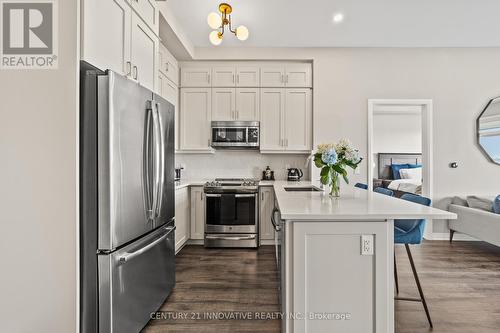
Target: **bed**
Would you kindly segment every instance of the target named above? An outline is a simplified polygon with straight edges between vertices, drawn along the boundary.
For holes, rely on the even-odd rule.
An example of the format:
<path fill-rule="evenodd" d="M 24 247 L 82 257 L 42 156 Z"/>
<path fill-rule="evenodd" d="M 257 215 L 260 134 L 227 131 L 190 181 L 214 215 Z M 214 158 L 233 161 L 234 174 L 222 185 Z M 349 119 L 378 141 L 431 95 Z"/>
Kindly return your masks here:
<path fill-rule="evenodd" d="M 395 180 L 393 176 L 392 165 L 395 164 L 401 164 L 422 165 L 422 153 L 378 153 L 377 164 L 377 169 L 378 177 L 373 180 L 373 188 L 382 187 L 390 189 L 394 192 L 396 197 L 400 197 L 406 193 L 410 193 L 420 195 L 422 191 L 422 179 L 412 178 L 414 179 L 399 179 Z"/>

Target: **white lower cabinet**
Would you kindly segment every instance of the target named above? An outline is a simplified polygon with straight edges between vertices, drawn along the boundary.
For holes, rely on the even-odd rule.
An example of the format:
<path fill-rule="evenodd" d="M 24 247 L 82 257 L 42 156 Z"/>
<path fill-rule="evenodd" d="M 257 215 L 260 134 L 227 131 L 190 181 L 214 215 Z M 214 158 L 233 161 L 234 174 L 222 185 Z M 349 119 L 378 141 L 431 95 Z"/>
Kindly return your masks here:
<path fill-rule="evenodd" d="M 191 189 L 191 229 L 190 231 L 191 239 L 197 240 L 204 239 L 205 212 L 205 199 L 204 195 L 203 186 L 192 186 Z"/>
<path fill-rule="evenodd" d="M 275 205 L 274 190 L 272 186 L 266 187 L 260 187 L 259 192 L 260 201 L 259 202 L 259 208 L 260 212 L 259 217 L 260 224 L 259 229 L 260 239 L 261 241 L 274 240 L 274 228 L 271 221 L 271 216 Z"/>
<path fill-rule="evenodd" d="M 189 188 L 185 187 L 175 191 L 175 223 L 176 227 L 175 234 L 175 251 L 177 252 L 187 241 L 190 237 L 190 205 Z"/>
<path fill-rule="evenodd" d="M 392 261 L 393 257 L 392 232 L 393 224 L 383 221 L 366 221 L 329 222 L 325 221 L 287 222 L 285 227 L 287 255 L 287 260 L 285 277 L 288 282 L 286 286 L 287 311 L 292 313 L 315 314 L 333 313 L 351 317 L 344 320 L 316 320 L 308 316 L 301 320 L 287 320 L 287 325 L 294 333 L 317 332 L 392 332 L 394 319 L 391 315 L 393 307 L 393 278 Z M 362 236 L 370 238 L 374 253 L 362 254 Z"/>

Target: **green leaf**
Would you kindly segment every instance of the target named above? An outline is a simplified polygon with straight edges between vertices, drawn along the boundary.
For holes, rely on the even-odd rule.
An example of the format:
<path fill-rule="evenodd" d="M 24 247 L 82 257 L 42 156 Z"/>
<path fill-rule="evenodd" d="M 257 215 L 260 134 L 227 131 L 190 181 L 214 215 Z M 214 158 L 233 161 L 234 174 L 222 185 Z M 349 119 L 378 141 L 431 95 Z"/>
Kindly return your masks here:
<path fill-rule="evenodd" d="M 327 185 L 330 181 L 330 168 L 327 166 L 326 166 L 322 168 L 320 174 L 320 180 L 322 184 Z"/>
<path fill-rule="evenodd" d="M 315 157 L 314 160 L 315 166 L 319 168 L 321 168 L 326 165 L 325 164 L 322 160 L 321 157 Z"/>
<path fill-rule="evenodd" d="M 327 166 L 326 166 L 322 168 L 320 174 L 322 176 L 328 175 L 330 168 Z"/>

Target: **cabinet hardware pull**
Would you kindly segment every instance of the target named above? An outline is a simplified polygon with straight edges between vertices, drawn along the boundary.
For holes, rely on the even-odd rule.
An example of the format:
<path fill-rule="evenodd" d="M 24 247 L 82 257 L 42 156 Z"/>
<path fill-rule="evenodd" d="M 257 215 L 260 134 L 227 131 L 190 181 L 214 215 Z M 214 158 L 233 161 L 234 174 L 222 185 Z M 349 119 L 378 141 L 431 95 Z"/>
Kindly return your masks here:
<path fill-rule="evenodd" d="M 286 81 L 284 82 L 288 83 L 288 73 L 286 76 Z"/>
<path fill-rule="evenodd" d="M 136 80 L 138 79 L 138 70 L 137 66 L 134 65 L 133 68 L 133 79 Z"/>
<path fill-rule="evenodd" d="M 237 82 L 239 85 L 239 74 L 237 74 Z"/>
<path fill-rule="evenodd" d="M 128 61 L 126 63 L 126 76 L 132 75 L 131 74 L 131 63 L 132 62 Z"/>
<path fill-rule="evenodd" d="M 200 192 L 200 200 L 203 201 L 203 192 Z"/>
<path fill-rule="evenodd" d="M 232 78 L 232 82 L 235 83 L 235 76 L 233 73 Z"/>
<path fill-rule="evenodd" d="M 166 70 L 168 73 L 169 69 L 169 63 L 167 62 L 165 64 L 166 66 Z"/>
<path fill-rule="evenodd" d="M 208 84 L 210 84 L 211 80 L 211 76 L 212 75 L 208 74 Z"/>
<path fill-rule="evenodd" d="M 262 191 L 261 196 L 261 200 L 264 201 L 264 194 Z"/>

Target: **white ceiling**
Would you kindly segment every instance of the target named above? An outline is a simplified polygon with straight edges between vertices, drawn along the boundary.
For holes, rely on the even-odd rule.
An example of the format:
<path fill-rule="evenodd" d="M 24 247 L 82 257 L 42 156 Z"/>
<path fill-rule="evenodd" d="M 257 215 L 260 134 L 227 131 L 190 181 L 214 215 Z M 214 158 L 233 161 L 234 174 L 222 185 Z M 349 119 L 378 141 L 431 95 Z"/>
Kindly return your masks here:
<path fill-rule="evenodd" d="M 248 41 L 241 42 L 229 34 L 219 47 L 230 46 L 260 47 L 443 47 L 500 46 L 500 0 L 229 0 L 233 8 L 233 26 L 246 25 L 251 32 Z M 210 46 L 208 36 L 211 30 L 206 21 L 207 14 L 217 10 L 220 1 L 208 0 L 168 0 L 167 3 L 184 31 L 195 47 Z M 332 22 L 333 14 L 339 12 L 344 13 L 344 21 L 338 25 Z"/>

